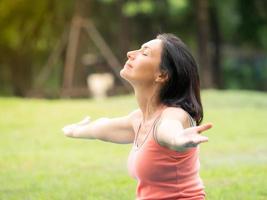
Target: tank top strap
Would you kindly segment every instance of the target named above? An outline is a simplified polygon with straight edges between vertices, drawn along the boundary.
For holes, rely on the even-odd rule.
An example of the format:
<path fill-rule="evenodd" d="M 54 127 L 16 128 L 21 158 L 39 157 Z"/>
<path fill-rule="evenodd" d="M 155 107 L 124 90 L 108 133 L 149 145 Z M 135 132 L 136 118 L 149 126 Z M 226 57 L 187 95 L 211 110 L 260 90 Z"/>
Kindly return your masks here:
<path fill-rule="evenodd" d="M 196 122 L 188 112 L 186 112 L 188 116 L 190 124 L 190 127 L 196 126 Z"/>
<path fill-rule="evenodd" d="M 157 128 L 158 124 L 161 119 L 161 113 L 155 120 L 153 124 L 152 130 L 154 133 L 155 128 Z"/>
<path fill-rule="evenodd" d="M 160 115 L 155 123 L 154 123 L 152 131 L 152 136 L 155 141 L 159 144 L 156 134 L 157 130 L 159 124 L 162 119 L 161 115 Z"/>
<path fill-rule="evenodd" d="M 137 141 L 139 134 L 140 129 L 141 127 L 141 123 L 142 123 L 141 121 L 137 130 L 137 134 L 136 132 L 134 140 L 134 145 L 136 145 L 136 149 L 137 148 L 139 149 L 146 141 L 149 136 L 150 134 L 151 136 L 151 131 L 153 132 L 152 134 L 154 135 L 154 131 L 155 127 L 158 123 L 158 122 L 161 118 L 162 113 L 164 109 L 163 109 L 158 116 L 157 115 L 153 122 L 153 124 L 152 124 L 150 129 L 148 133 L 147 134 L 146 138 L 141 145 L 140 144 L 138 148 L 137 145 Z"/>
<path fill-rule="evenodd" d="M 157 136 L 156 135 L 157 129 L 159 124 L 162 119 L 162 111 L 161 113 L 156 119 L 153 125 L 152 130 L 153 137 L 158 144 Z M 190 114 L 186 111 L 185 111 L 188 117 L 190 125 L 190 127 L 192 127 L 196 126 L 196 122 Z"/>

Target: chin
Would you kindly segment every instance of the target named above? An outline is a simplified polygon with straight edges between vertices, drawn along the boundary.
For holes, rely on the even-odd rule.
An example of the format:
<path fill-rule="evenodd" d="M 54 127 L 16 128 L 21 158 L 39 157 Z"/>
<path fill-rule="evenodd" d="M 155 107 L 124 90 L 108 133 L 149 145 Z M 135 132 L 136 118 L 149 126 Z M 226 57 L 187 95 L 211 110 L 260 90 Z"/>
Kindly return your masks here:
<path fill-rule="evenodd" d="M 131 78 L 127 72 L 127 70 L 123 68 L 123 69 L 120 70 L 120 76 L 125 80 L 131 84 L 132 83 Z"/>
<path fill-rule="evenodd" d="M 126 70 L 124 68 L 120 70 L 120 76 L 124 79 L 128 81 L 128 80 L 127 76 L 128 78 Z"/>

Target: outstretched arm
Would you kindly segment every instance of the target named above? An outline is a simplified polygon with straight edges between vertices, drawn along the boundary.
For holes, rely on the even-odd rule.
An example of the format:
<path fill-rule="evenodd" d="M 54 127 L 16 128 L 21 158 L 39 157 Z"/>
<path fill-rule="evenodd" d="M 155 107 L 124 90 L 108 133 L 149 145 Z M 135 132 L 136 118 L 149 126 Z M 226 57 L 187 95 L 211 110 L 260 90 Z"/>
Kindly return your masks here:
<path fill-rule="evenodd" d="M 84 120 L 79 123 L 66 126 L 63 129 L 64 134 L 69 137 L 78 138 L 93 139 L 97 139 L 109 142 L 116 143 L 124 144 L 128 143 L 132 143 L 134 139 L 134 132 L 132 124 L 132 119 L 136 113 L 138 111 L 135 111 L 124 117 L 110 118 L 100 118 L 96 120 L 91 122 L 87 119 Z"/>
<path fill-rule="evenodd" d="M 165 114 L 157 127 L 156 136 L 159 143 L 160 144 L 169 148 L 176 151 L 184 151 L 188 149 L 189 148 L 195 147 L 201 143 L 206 142 L 208 141 L 208 137 L 201 135 L 201 133 L 211 128 L 213 124 L 209 123 L 193 127 L 189 127 L 187 114 L 184 112 L 180 112 L 179 114 L 175 115 L 173 114 L 173 110 Z M 185 128 L 183 127 L 188 127 L 189 128 Z"/>

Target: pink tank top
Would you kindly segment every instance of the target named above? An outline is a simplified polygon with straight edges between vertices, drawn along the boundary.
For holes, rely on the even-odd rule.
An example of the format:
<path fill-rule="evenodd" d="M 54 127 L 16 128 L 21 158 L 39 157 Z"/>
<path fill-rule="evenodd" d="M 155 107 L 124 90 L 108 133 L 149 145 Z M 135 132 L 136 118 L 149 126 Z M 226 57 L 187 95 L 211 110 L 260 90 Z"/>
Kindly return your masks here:
<path fill-rule="evenodd" d="M 204 186 L 199 176 L 199 147 L 190 149 L 184 152 L 178 152 L 162 146 L 157 142 L 154 134 L 156 125 L 160 118 L 161 117 L 157 117 L 149 134 L 144 143 L 137 147 L 136 144 L 137 134 L 132 148 L 128 158 L 128 166 L 129 174 L 138 181 L 136 192 L 137 200 L 204 200 L 205 198 Z M 192 117 L 191 120 L 191 126 L 194 125 Z"/>

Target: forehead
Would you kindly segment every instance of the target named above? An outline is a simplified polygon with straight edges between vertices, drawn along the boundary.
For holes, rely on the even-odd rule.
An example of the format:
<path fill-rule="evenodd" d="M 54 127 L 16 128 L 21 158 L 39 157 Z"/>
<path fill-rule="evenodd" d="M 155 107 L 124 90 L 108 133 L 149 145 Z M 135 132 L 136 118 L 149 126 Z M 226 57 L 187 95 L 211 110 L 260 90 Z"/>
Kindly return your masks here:
<path fill-rule="evenodd" d="M 147 42 L 142 45 L 142 48 L 147 47 L 151 49 L 152 51 L 156 51 L 161 52 L 162 45 L 162 41 L 159 39 L 154 39 L 152 40 L 151 40 Z"/>

